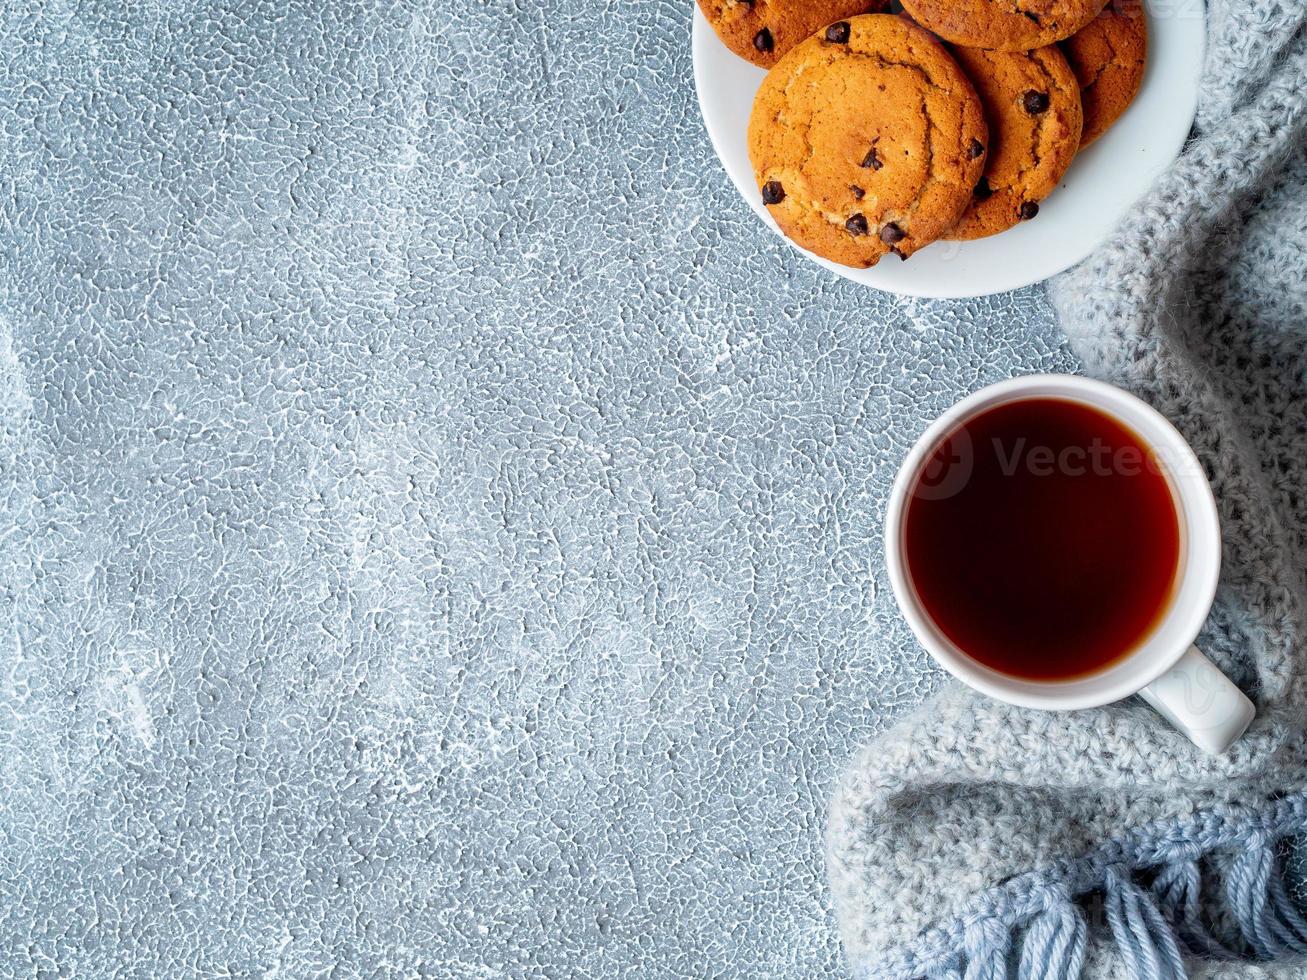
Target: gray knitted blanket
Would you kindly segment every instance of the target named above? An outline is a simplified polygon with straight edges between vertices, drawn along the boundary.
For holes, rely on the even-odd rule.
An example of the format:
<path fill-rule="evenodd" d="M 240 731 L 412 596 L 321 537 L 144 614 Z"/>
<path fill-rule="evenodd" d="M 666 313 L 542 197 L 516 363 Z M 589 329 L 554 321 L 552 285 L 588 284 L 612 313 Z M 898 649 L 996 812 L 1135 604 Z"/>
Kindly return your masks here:
<path fill-rule="evenodd" d="M 1307 608 L 1307 194 L 1307 5 L 1300 0 L 1218 0 L 1209 7 L 1209 48 L 1195 136 L 1180 159 L 1100 253 L 1053 284 L 1050 292 L 1087 372 L 1135 391 L 1175 422 L 1206 463 L 1222 511 L 1225 559 L 1217 607 L 1199 644 L 1259 705 L 1259 717 L 1247 736 L 1222 758 L 1207 757 L 1136 699 L 1087 712 L 1058 715 L 1008 707 L 953 685 L 854 760 L 832 803 L 827 862 L 847 953 L 858 976 L 1066 977 L 1303 976 L 1307 928 L 1280 875 L 1285 840 L 1307 829 L 1307 655 L 1302 644 Z"/>

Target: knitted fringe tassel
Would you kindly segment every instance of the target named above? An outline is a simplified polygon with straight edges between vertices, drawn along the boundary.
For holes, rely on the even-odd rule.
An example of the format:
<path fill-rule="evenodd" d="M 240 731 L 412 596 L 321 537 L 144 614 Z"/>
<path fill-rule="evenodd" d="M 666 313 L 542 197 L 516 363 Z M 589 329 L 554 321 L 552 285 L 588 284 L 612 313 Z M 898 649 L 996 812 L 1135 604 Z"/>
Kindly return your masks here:
<path fill-rule="evenodd" d="M 1026 923 L 1018 957 L 1013 956 L 1014 931 L 1005 927 L 994 918 L 978 918 L 968 923 L 965 930 L 964 949 L 943 967 L 926 974 L 932 980 L 1025 980 L 1073 980 L 1082 973 L 1088 938 L 1088 928 L 1085 916 L 1065 887 L 1049 885 L 1032 898 L 1041 907 Z"/>
<path fill-rule="evenodd" d="M 1045 898 L 1044 908 L 1030 923 L 1023 939 L 1017 976 L 1031 980 L 1059 980 L 1080 975 L 1083 966 L 1087 942 L 1088 930 L 1085 918 L 1065 887 L 1056 889 L 1050 888 Z"/>
<path fill-rule="evenodd" d="M 1260 835 L 1236 861 L 1227 881 L 1227 900 L 1245 941 L 1260 959 L 1269 960 L 1288 954 L 1307 954 L 1307 922 L 1297 911 L 1287 893 L 1272 841 Z"/>
<path fill-rule="evenodd" d="M 1186 973 L 1174 931 L 1161 914 L 1151 896 L 1133 881 L 1129 869 L 1114 865 L 1107 870 L 1105 908 L 1109 924 L 1117 946 L 1132 976 L 1145 980 L 1185 980 Z"/>
<path fill-rule="evenodd" d="M 1164 916 L 1175 931 L 1185 949 L 1195 955 L 1210 960 L 1233 960 L 1238 958 L 1238 954 L 1226 947 L 1210 930 L 1202 920 L 1200 909 L 1201 889 L 1201 872 L 1197 861 L 1192 859 L 1179 859 L 1163 867 L 1158 873 L 1152 885 L 1154 895 Z"/>
<path fill-rule="evenodd" d="M 1142 887 L 1126 865 L 1108 865 L 1102 881 L 1105 915 L 1116 950 L 1133 980 L 1187 980 L 1182 952 L 1206 959 L 1274 959 L 1287 955 L 1307 955 L 1307 919 L 1296 909 L 1285 887 L 1272 839 L 1256 835 L 1234 861 L 1225 879 L 1224 900 L 1246 950 L 1240 953 L 1219 940 L 1203 921 L 1201 909 L 1202 876 L 1198 862 L 1187 855 L 1160 866 L 1149 888 Z M 1089 935 L 1085 914 L 1065 886 L 1045 885 L 1029 896 L 1031 912 L 1010 929 L 994 916 L 978 916 L 966 922 L 961 950 L 925 975 L 935 980 L 1074 980 L 1082 975 Z"/>
<path fill-rule="evenodd" d="M 964 939 L 967 955 L 967 964 L 962 980 L 1008 980 L 1007 964 L 1012 942 L 1012 932 L 994 919 L 986 919 L 968 925 Z"/>

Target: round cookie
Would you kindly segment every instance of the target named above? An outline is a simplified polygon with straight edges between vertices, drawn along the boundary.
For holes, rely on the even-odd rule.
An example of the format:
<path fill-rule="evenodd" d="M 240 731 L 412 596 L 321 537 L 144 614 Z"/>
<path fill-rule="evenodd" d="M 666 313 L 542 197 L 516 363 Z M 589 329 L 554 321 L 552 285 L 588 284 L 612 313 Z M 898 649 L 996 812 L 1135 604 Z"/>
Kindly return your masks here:
<path fill-rule="evenodd" d="M 720 39 L 731 51 L 758 66 L 769 69 L 796 45 L 829 25 L 856 15 L 885 10 L 889 0 L 698 0 L 700 9 Z"/>
<path fill-rule="evenodd" d="M 1106 0 L 903 0 L 903 7 L 912 18 L 947 41 L 963 46 L 1002 50 L 1031 50 L 1067 38 L 1088 24 L 1104 6 Z"/>
<path fill-rule="evenodd" d="M 965 210 L 984 165 L 988 137 L 981 104 L 972 85 L 941 44 L 923 29 L 900 17 L 878 14 L 850 18 L 848 31 L 816 35 L 793 49 L 768 75 L 756 94 L 748 130 L 749 152 L 761 198 L 785 235 L 802 247 L 832 261 L 854 267 L 870 267 L 891 250 L 903 259 L 948 231 Z"/>
<path fill-rule="evenodd" d="M 1093 21 L 1062 43 L 1062 48 L 1080 85 L 1084 117 L 1081 147 L 1088 146 L 1108 129 L 1132 102 L 1141 85 L 1145 69 L 1148 39 L 1146 18 L 1141 0 L 1113 0 Z"/>
<path fill-rule="evenodd" d="M 1038 215 L 1039 202 L 1054 190 L 1076 154 L 1080 142 L 1082 119 L 1079 84 L 1067 61 L 1055 44 L 1024 53 L 977 49 L 955 48 L 951 51 L 980 94 L 990 134 L 990 146 L 983 175 L 977 183 L 965 214 L 946 237 L 953 240 L 968 240 L 992 235 Z"/>

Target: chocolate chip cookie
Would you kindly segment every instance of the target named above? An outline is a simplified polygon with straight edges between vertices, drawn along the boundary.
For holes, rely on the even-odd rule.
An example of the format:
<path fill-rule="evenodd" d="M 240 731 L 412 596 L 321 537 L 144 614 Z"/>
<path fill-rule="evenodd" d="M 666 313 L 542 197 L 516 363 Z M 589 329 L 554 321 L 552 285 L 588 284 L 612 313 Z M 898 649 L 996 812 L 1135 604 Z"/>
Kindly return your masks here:
<path fill-rule="evenodd" d="M 983 174 L 974 188 L 971 203 L 957 226 L 945 236 L 950 239 L 966 240 L 990 236 L 1038 215 L 1040 201 L 1054 190 L 1076 153 L 1081 139 L 1082 117 L 1079 85 L 1067 61 L 1055 44 L 1024 53 L 962 48 L 950 49 L 973 83 L 983 103 L 991 140 Z"/>
<path fill-rule="evenodd" d="M 770 68 L 795 46 L 817 32 L 852 16 L 885 10 L 889 0 L 698 0 L 700 9 L 724 44 L 736 54 L 763 68 Z"/>
<path fill-rule="evenodd" d="M 950 42 L 961 46 L 1005 50 L 1030 50 L 1067 38 L 1088 24 L 1104 6 L 1106 0 L 903 0 L 903 7 L 920 24 Z"/>
<path fill-rule="evenodd" d="M 798 245 L 836 263 L 867 268 L 891 251 L 903 259 L 951 229 L 967 207 L 984 168 L 988 136 L 981 103 L 970 81 L 935 37 L 902 17 L 879 14 L 849 18 L 846 29 L 829 29 L 799 44 L 769 73 L 756 95 L 748 130 L 749 151 L 761 199 L 784 233 Z"/>
<path fill-rule="evenodd" d="M 1113 0 L 1093 21 L 1062 43 L 1062 48 L 1080 85 L 1084 117 L 1081 147 L 1088 146 L 1110 127 L 1132 102 L 1142 83 L 1147 55 L 1147 22 L 1141 0 Z"/>

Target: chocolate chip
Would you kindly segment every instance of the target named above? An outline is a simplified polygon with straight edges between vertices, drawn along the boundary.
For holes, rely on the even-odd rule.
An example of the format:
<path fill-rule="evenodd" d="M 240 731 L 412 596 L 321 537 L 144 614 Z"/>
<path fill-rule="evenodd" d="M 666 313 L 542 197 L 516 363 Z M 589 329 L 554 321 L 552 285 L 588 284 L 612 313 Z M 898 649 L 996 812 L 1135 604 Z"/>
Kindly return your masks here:
<path fill-rule="evenodd" d="M 876 150 L 873 146 L 867 153 L 861 163 L 862 168 L 870 168 L 877 171 L 883 167 L 883 163 L 879 158 Z"/>
<path fill-rule="evenodd" d="M 1026 201 L 1021 204 L 1019 210 L 1019 215 L 1022 220 L 1029 220 L 1034 218 L 1039 212 L 1039 205 L 1031 201 Z"/>
<path fill-rule="evenodd" d="M 909 256 L 898 249 L 892 246 L 891 246 L 889 250 L 892 253 L 898 256 L 901 261 L 906 261 Z"/>
<path fill-rule="evenodd" d="M 845 224 L 846 229 L 851 235 L 858 236 L 867 235 L 869 230 L 868 223 L 864 215 L 860 213 L 856 213 L 848 218 Z"/>
<path fill-rule="evenodd" d="M 780 182 L 772 180 L 765 183 L 762 189 L 762 199 L 765 205 L 772 205 L 777 204 L 784 200 L 786 195 L 783 186 Z"/>
<path fill-rule="evenodd" d="M 773 36 L 768 28 L 763 28 L 753 37 L 753 44 L 756 50 L 762 53 L 766 53 L 772 51 L 774 46 Z"/>
<path fill-rule="evenodd" d="M 865 195 L 865 190 L 857 185 L 850 185 L 850 189 L 856 201 L 857 200 L 862 200 Z"/>
<path fill-rule="evenodd" d="M 973 191 L 973 195 L 978 201 L 983 201 L 991 197 L 993 192 L 988 182 L 986 177 L 982 176 L 977 183 Z"/>
<path fill-rule="evenodd" d="M 1040 18 L 1035 14 L 1031 12 L 1027 11 L 1023 11 L 1024 16 L 1025 16 L 1029 19 L 1036 24 L 1040 24 Z"/>
<path fill-rule="evenodd" d="M 969 159 L 977 159 L 985 153 L 985 146 L 978 140 L 973 138 L 970 143 L 969 148 Z"/>
<path fill-rule="evenodd" d="M 846 21 L 840 21 L 827 27 L 825 37 L 828 42 L 838 44 L 845 44 L 849 41 L 850 35 L 850 24 Z"/>
<path fill-rule="evenodd" d="M 1026 112 L 1033 115 L 1041 113 L 1048 109 L 1050 103 L 1049 94 L 1033 90 L 1029 90 L 1023 95 L 1022 104 Z"/>
<path fill-rule="evenodd" d="M 882 242 L 892 246 L 905 238 L 906 234 L 898 224 L 891 222 L 883 226 L 878 234 Z"/>

